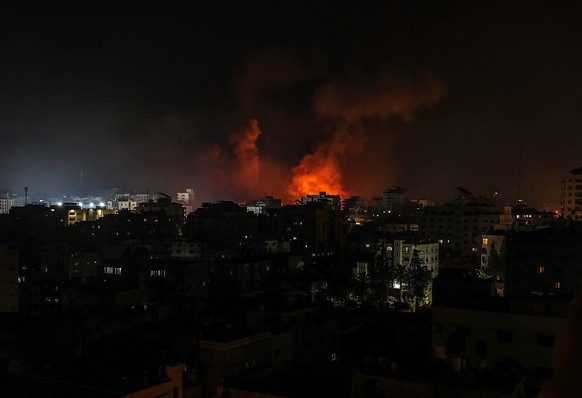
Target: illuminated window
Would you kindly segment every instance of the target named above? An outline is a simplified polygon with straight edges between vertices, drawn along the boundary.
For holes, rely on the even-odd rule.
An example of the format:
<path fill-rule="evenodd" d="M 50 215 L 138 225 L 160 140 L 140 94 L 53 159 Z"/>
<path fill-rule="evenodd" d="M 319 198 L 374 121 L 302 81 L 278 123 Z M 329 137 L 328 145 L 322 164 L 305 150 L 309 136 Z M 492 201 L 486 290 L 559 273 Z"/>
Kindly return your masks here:
<path fill-rule="evenodd" d="M 483 245 L 488 245 L 488 238 L 483 238 Z"/>
<path fill-rule="evenodd" d="M 542 265 L 541 265 L 537 267 L 537 273 L 541 274 L 545 272 L 545 267 Z"/>
<path fill-rule="evenodd" d="M 120 267 L 104 267 L 103 269 L 105 274 L 112 275 L 121 275 L 121 271 L 122 271 Z"/>
<path fill-rule="evenodd" d="M 556 289 L 560 289 L 561 287 L 561 283 L 559 282 L 554 282 L 554 288 Z"/>

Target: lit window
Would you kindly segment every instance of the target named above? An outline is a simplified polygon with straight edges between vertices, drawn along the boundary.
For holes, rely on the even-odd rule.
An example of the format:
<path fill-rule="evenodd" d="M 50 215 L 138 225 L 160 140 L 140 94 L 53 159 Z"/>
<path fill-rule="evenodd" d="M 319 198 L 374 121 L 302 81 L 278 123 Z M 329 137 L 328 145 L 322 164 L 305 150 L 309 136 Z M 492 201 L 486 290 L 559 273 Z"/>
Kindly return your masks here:
<path fill-rule="evenodd" d="M 488 238 L 483 238 L 483 245 L 488 245 Z"/>
<path fill-rule="evenodd" d="M 561 287 L 561 283 L 559 282 L 554 282 L 554 288 L 556 289 L 560 289 Z"/>
<path fill-rule="evenodd" d="M 541 265 L 537 267 L 537 273 L 541 274 L 545 272 L 545 267 L 542 265 Z"/>

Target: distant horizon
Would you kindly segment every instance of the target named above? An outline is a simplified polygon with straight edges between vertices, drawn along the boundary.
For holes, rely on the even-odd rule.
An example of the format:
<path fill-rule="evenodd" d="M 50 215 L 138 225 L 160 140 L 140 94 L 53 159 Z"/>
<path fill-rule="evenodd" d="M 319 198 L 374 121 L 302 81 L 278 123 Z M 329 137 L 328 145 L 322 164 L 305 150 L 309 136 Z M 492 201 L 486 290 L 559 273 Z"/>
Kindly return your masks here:
<path fill-rule="evenodd" d="M 2 119 L 0 123 L 0 187 L 20 192 L 27 185 L 32 192 L 54 194 L 95 191 L 98 187 L 117 186 L 127 190 L 176 191 L 185 185 L 195 187 L 202 202 L 228 198 L 239 201 L 269 193 L 288 201 L 315 190 L 372 197 L 391 185 L 406 187 L 409 197 L 428 197 L 439 202 L 449 199 L 454 186 L 463 186 L 476 194 L 496 190 L 502 203 L 512 203 L 525 197 L 536 208 L 556 207 L 560 199 L 560 177 L 580 165 L 582 114 L 577 111 L 582 84 L 579 74 L 582 52 L 573 38 L 582 37 L 581 4 L 518 3 L 501 1 L 441 3 L 418 1 L 347 3 L 269 3 L 211 4 L 118 4 L 114 10 L 100 3 L 10 5 L 4 10 L 5 24 L 1 25 L 5 57 L 0 69 Z"/>
<path fill-rule="evenodd" d="M 99 191 L 108 191 L 115 188 L 100 189 L 82 195 L 73 193 L 65 194 L 50 194 L 32 191 L 29 186 L 28 198 L 30 202 L 52 199 L 65 198 L 100 198 L 107 200 Z M 210 203 L 222 201 L 228 201 L 236 203 L 247 203 L 260 200 L 268 196 L 283 200 L 282 205 L 292 204 L 296 201 L 286 202 L 279 196 L 268 194 L 256 197 L 240 200 L 226 197 L 201 200 L 198 192 L 194 188 L 194 193 L 196 196 L 195 203 L 199 205 L 203 203 Z M 407 190 L 402 187 L 405 191 L 405 200 L 411 201 L 416 200 L 428 200 L 438 205 L 448 203 L 455 199 L 456 186 L 451 188 L 451 195 L 447 198 L 438 200 L 426 195 L 415 197 L 406 194 Z M 552 212 L 559 211 L 560 204 L 558 202 L 553 209 L 551 205 L 539 207 L 525 200 L 520 200 L 526 205 L 535 209 Z M 158 196 L 161 194 L 169 195 L 174 201 L 178 192 L 184 192 L 184 190 L 170 193 L 167 191 L 150 190 L 149 194 L 153 196 Z M 499 201 L 498 198 L 502 195 L 497 195 L 495 202 L 495 206 L 509 206 L 513 207 L 518 204 L 518 200 L 512 201 Z M 375 195 L 370 197 L 356 194 L 344 197 L 340 195 L 341 200 L 347 199 L 353 196 L 364 198 L 370 202 L 375 197 L 380 197 L 384 190 Z M 19 198 L 24 198 L 24 186 L 21 193 L 11 190 L 0 190 L 0 194 L 12 194 Z M 139 195 L 148 194 L 148 191 L 132 190 L 130 191 L 120 191 L 115 194 L 122 194 Z M 331 192 L 320 191 L 308 195 L 317 195 L 324 192 L 329 195 L 337 195 Z M 470 190 L 473 195 L 486 197 Z M 371 207 L 371 202 L 367 204 Z M 300 200 L 301 196 L 296 199 Z"/>

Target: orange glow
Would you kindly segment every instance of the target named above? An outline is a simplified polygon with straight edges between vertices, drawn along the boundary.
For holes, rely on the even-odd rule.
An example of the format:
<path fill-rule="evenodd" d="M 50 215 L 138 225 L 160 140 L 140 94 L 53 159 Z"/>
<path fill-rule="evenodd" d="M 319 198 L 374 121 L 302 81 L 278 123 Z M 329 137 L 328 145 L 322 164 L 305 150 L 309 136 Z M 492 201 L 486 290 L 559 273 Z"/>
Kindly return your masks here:
<path fill-rule="evenodd" d="M 238 133 L 230 136 L 230 143 L 234 145 L 234 154 L 237 160 L 235 175 L 236 180 L 233 182 L 243 186 L 252 191 L 258 185 L 261 163 L 256 142 L 261 133 L 258 123 L 256 119 L 251 119 L 245 127 Z"/>
<path fill-rule="evenodd" d="M 320 145 L 314 153 L 305 155 L 298 166 L 292 169 L 292 180 L 287 192 L 292 198 L 299 199 L 304 196 L 325 192 L 332 195 L 339 195 L 344 198 L 350 195 L 342 184 L 342 175 L 340 161 L 346 146 L 334 146 L 333 141 Z"/>

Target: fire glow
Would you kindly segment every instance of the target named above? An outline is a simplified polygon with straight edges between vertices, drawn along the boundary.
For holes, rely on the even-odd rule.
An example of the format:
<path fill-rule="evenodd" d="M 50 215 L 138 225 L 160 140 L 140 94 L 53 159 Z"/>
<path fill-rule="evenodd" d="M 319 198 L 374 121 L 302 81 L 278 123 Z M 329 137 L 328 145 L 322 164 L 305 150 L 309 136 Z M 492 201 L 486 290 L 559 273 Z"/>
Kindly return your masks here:
<path fill-rule="evenodd" d="M 306 127 L 305 132 L 318 135 L 317 139 L 310 143 L 311 150 L 304 147 L 291 157 L 279 152 L 286 149 L 285 143 L 306 143 L 310 140 L 304 132 L 295 133 L 287 127 L 277 128 L 285 125 L 290 114 L 268 103 L 267 94 L 275 96 L 294 92 L 292 87 L 305 84 L 315 77 L 322 76 L 304 65 L 305 60 L 293 54 L 275 52 L 249 59 L 237 80 L 235 93 L 244 116 L 265 114 L 267 129 L 262 131 L 257 120 L 251 119 L 238 131 L 230 135 L 227 147 L 217 145 L 203 146 L 198 163 L 204 186 L 224 197 L 230 197 L 240 201 L 258 198 L 262 194 L 280 197 L 287 203 L 294 203 L 297 199 L 322 192 L 346 198 L 356 193 L 366 195 L 383 189 L 382 185 L 392 183 L 393 173 L 390 167 L 390 139 L 394 133 L 387 122 L 395 120 L 409 121 L 417 110 L 430 106 L 442 99 L 447 88 L 439 78 L 426 71 L 406 72 L 388 68 L 371 72 L 351 71 L 339 77 L 313 81 L 311 104 L 316 131 Z M 282 145 L 268 145 L 281 136 Z M 282 116 L 279 120 L 272 115 Z M 291 140 L 288 134 L 295 134 Z M 273 75 L 268 74 L 273 69 Z"/>
<path fill-rule="evenodd" d="M 336 159 L 328 154 L 317 152 L 316 153 L 305 155 L 300 164 L 292 169 L 293 178 L 287 192 L 292 197 L 297 198 L 321 192 L 325 192 L 344 197 L 348 196 L 342 185 L 342 174 L 341 169 Z"/>

